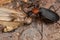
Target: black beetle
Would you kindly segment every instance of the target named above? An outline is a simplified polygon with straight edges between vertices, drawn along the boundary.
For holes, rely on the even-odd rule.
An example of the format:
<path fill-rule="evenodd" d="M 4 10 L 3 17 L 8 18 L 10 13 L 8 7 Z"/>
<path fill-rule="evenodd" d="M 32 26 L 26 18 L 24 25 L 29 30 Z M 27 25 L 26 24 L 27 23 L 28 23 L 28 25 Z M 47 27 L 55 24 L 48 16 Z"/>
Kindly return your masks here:
<path fill-rule="evenodd" d="M 26 13 L 25 11 L 25 13 L 29 16 L 31 16 L 33 13 L 35 16 L 39 15 L 39 16 L 42 20 L 43 21 L 46 23 L 53 23 L 58 21 L 59 19 L 59 15 L 55 12 L 51 10 L 46 8 L 40 7 L 39 6 L 38 1 L 37 3 L 33 5 L 33 4 L 29 7 L 33 7 L 31 6 L 35 7 L 30 11 Z M 50 8 L 54 6 L 52 4 L 52 6 Z"/>
<path fill-rule="evenodd" d="M 41 18 L 43 22 L 48 23 L 53 23 L 58 21 L 59 19 L 59 15 L 55 12 L 52 11 L 52 10 L 41 7 L 42 8 L 36 9 L 38 8 L 35 8 L 31 11 L 28 12 L 27 15 L 30 16 L 33 14 L 37 15 L 38 14 L 40 18 Z"/>

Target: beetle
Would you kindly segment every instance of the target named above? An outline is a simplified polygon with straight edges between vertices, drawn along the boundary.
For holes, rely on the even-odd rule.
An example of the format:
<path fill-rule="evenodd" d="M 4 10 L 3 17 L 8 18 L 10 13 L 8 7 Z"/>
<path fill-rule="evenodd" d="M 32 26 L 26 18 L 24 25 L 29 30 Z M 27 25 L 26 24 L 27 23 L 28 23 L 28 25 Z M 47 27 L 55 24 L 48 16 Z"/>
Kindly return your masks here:
<path fill-rule="evenodd" d="M 39 19 L 40 17 L 42 21 L 46 23 L 54 23 L 58 21 L 60 17 L 59 16 L 57 13 L 49 9 L 52 7 L 53 7 L 53 5 L 48 9 L 43 7 L 39 7 L 38 0 L 36 4 L 32 4 L 32 5 L 28 7 L 33 7 L 31 6 L 35 7 L 31 9 L 33 10 L 26 12 L 28 13 L 24 12 L 29 16 L 33 16 L 31 15 L 39 16 Z"/>
<path fill-rule="evenodd" d="M 59 19 L 59 15 L 55 12 L 49 9 L 41 7 L 42 8 L 37 9 L 39 8 L 35 8 L 28 12 L 27 15 L 30 16 L 33 14 L 38 15 L 39 15 L 39 16 L 42 20 L 43 22 L 48 23 L 53 23 L 58 21 Z"/>

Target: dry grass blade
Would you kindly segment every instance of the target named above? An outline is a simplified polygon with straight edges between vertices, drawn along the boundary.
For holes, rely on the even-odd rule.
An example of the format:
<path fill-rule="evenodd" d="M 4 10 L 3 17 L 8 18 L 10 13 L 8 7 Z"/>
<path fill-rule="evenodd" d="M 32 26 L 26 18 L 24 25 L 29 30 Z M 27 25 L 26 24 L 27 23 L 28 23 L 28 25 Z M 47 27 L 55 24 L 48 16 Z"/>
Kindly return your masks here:
<path fill-rule="evenodd" d="M 0 6 L 1 6 L 7 3 L 9 3 L 13 0 L 0 0 Z"/>
<path fill-rule="evenodd" d="M 17 19 L 17 18 L 21 18 L 24 19 L 27 15 L 23 12 L 22 11 L 18 12 L 19 11 L 13 10 L 13 9 L 8 9 L 8 8 L 0 7 L 0 16 L 7 16 L 8 19 L 9 19 L 8 17 L 13 17 L 11 19 L 14 19 L 15 18 Z M 4 17 L 4 19 L 7 19 Z M 2 19 L 3 19 L 3 18 Z M 5 20 L 6 21 L 6 20 Z"/>
<path fill-rule="evenodd" d="M 23 25 L 23 22 L 12 22 L 4 21 L 0 21 L 0 25 L 1 23 L 4 27 L 4 31 L 3 29 L 4 32 L 8 32 L 13 30 L 17 28 L 18 28 L 18 27 Z"/>
<path fill-rule="evenodd" d="M 22 23 L 22 18 L 23 20 L 26 16 L 26 14 L 21 11 L 19 12 L 15 11 L 15 10 L 2 7 L 0 7 L 0 16 L 1 14 L 0 19 L 0 25 L 1 23 L 4 27 L 4 31 L 3 29 L 4 32 L 8 32 L 13 30 L 19 27 L 20 25 L 21 27 L 24 23 L 23 21 Z M 20 20 L 20 22 L 16 21 L 10 21 L 13 20 L 15 17 L 15 19 L 19 18 Z"/>
<path fill-rule="evenodd" d="M 12 17 L 6 16 L 0 16 L 0 20 L 7 21 L 12 21 L 14 19 Z"/>

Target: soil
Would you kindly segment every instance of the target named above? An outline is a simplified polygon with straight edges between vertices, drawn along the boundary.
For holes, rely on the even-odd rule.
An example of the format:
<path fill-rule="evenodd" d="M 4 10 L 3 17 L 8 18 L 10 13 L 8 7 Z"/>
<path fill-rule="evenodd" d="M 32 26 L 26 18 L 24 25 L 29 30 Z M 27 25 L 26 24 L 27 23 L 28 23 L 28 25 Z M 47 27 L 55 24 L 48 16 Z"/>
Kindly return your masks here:
<path fill-rule="evenodd" d="M 23 26 L 18 27 L 17 29 L 15 29 L 15 31 L 12 31 L 12 32 L 7 32 L 5 33 L 4 32 L 2 33 L 2 32 L 0 32 L 0 40 L 60 40 L 60 25 L 58 23 L 60 23 L 60 20 L 58 21 L 58 23 L 54 23 L 54 24 L 46 24 L 40 21 L 40 19 L 34 19 L 34 21 L 30 25 L 23 25 Z M 56 13 L 60 16 L 60 8 L 59 8 L 60 7 L 60 1 L 59 0 L 39 0 L 40 3 L 40 7 L 43 7 L 49 9 L 49 7 L 53 5 L 54 9 L 52 8 L 50 10 L 54 11 L 55 12 L 55 10 L 57 10 Z M 19 5 L 19 3 L 21 4 L 20 2 L 21 0 L 14 0 L 17 4 L 14 3 L 15 2 L 11 3 L 10 1 L 12 1 L 12 0 L 4 2 L 4 0 L 2 0 L 0 3 L 1 3 L 2 7 L 6 7 L 6 8 L 13 9 L 17 11 L 20 11 L 21 10 L 20 7 L 21 5 Z M 27 0 L 25 0 L 27 2 Z M 29 11 L 30 9 L 28 9 Z M 25 11 L 27 11 L 26 9 Z M 56 9 L 54 10 L 54 9 Z M 29 2 L 29 1 L 28 1 Z M 1 2 L 2 2 L 2 3 Z M 24 4 L 23 5 L 24 5 Z"/>

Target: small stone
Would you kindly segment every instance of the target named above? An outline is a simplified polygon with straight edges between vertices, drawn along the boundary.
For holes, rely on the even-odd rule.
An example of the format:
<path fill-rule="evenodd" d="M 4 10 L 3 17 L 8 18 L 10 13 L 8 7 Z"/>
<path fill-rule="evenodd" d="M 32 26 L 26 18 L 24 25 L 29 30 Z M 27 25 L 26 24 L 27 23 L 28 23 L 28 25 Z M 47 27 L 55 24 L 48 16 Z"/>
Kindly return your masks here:
<path fill-rule="evenodd" d="M 31 17 L 27 17 L 25 20 L 25 23 L 28 24 L 32 23 L 32 18 Z"/>
<path fill-rule="evenodd" d="M 15 34 L 19 36 L 21 34 L 17 33 Z"/>

